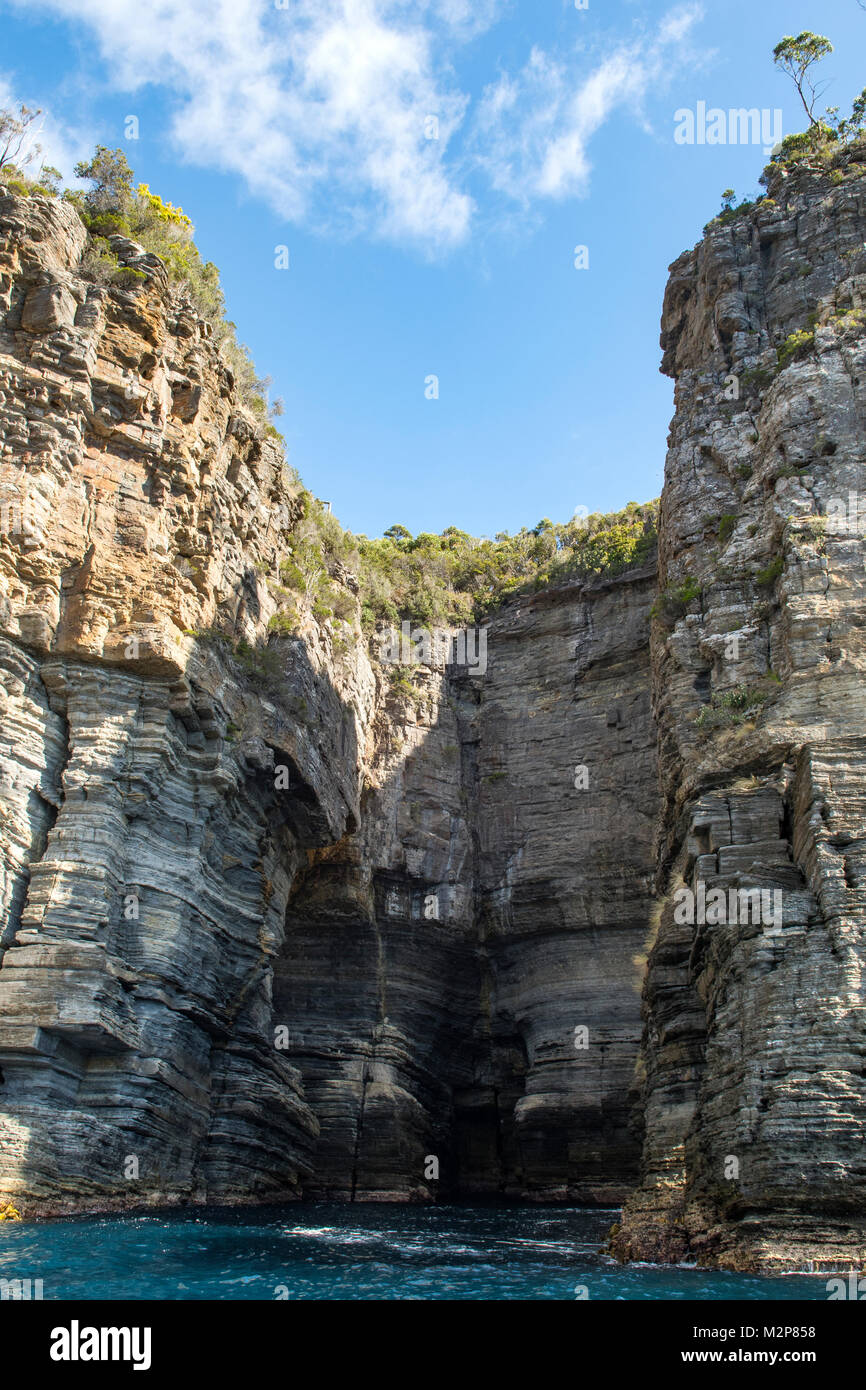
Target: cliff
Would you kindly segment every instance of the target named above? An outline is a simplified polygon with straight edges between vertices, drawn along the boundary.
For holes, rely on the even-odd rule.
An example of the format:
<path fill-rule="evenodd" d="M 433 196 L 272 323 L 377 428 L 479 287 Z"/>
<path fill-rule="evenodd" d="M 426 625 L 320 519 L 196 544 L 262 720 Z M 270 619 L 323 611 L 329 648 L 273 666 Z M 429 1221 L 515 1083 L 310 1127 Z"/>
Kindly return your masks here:
<path fill-rule="evenodd" d="M 866 768 L 866 650 L 863 633 L 864 553 L 866 462 L 866 175 L 862 145 L 832 162 L 773 172 L 767 198 L 739 217 L 710 227 L 703 242 L 672 265 L 662 319 L 663 369 L 676 379 L 676 413 L 670 435 L 660 529 L 660 612 L 652 643 L 653 707 L 658 729 L 660 792 L 658 884 L 660 905 L 644 990 L 645 1142 L 642 1187 L 629 1203 L 613 1247 L 622 1258 L 695 1259 L 745 1268 L 860 1268 L 866 1254 L 866 1034 L 864 1030 L 864 772 Z M 762 920 L 729 908 L 720 922 L 684 923 L 681 891 L 764 892 Z"/>
<path fill-rule="evenodd" d="M 486 675 L 439 661 L 396 683 L 356 627 L 351 644 L 304 602 L 292 637 L 274 633 L 281 564 L 290 560 L 302 504 L 277 442 L 249 413 L 207 326 L 171 289 L 160 261 L 116 236 L 111 250 L 143 279 L 129 287 L 93 284 L 81 268 L 87 234 L 69 204 L 39 196 L 1 199 L 0 497 L 6 510 L 0 571 L 3 680 L 2 812 L 4 953 L 0 970 L 0 1187 L 35 1212 L 185 1200 L 249 1200 L 305 1194 L 418 1199 L 458 1191 L 619 1201 L 636 1178 L 638 1145 L 630 1120 L 640 1024 L 636 956 L 647 933 L 653 815 L 647 809 L 614 835 L 627 768 L 636 804 L 652 805 L 655 776 L 648 689 L 651 569 L 512 602 L 491 625 Z M 356 578 L 335 566 L 332 578 L 357 616 Z M 575 790 L 575 764 L 588 763 L 592 791 Z"/>
<path fill-rule="evenodd" d="M 0 1192 L 33 1213 L 183 1201 L 249 1201 L 301 1196 L 420 1201 L 470 1193 L 609 1204 L 628 1200 L 611 1248 L 622 1258 L 691 1259 L 750 1268 L 859 1264 L 864 1257 L 863 811 L 862 535 L 849 513 L 863 482 L 866 176 L 851 151 L 833 167 L 777 170 L 766 200 L 718 223 L 672 267 L 663 316 L 664 368 L 677 382 L 656 561 L 507 597 L 487 621 L 487 669 L 435 659 L 398 681 L 358 625 L 358 578 L 332 565 L 354 638 L 304 600 L 290 635 L 275 631 L 281 565 L 290 561 L 304 500 L 275 439 L 249 411 L 208 326 L 172 288 L 160 261 L 121 237 L 111 247 L 137 283 L 96 285 L 85 269 L 86 232 L 73 208 L 55 198 L 0 196 L 0 848 Z M 683 890 L 702 904 L 711 889 L 762 890 L 773 912 L 683 921 Z"/>

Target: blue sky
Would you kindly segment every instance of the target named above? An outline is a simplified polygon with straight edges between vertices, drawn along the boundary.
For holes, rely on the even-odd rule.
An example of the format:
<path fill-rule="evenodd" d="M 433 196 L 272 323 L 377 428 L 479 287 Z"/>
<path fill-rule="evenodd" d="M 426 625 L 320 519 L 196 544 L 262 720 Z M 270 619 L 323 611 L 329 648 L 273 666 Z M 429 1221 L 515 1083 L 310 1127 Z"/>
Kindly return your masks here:
<path fill-rule="evenodd" d="M 754 195 L 765 159 L 759 144 L 678 145 L 674 114 L 682 108 L 782 108 L 785 134 L 805 123 L 794 89 L 772 65 L 771 50 L 782 35 L 810 28 L 829 36 L 837 50 L 823 65 L 824 101 L 847 109 L 866 81 L 866 13 L 855 0 L 589 0 L 586 10 L 564 0 L 136 0 L 0 0 L 0 105 L 18 99 L 43 107 L 45 150 L 66 176 L 96 141 L 123 147 L 139 178 L 193 217 L 199 249 L 221 269 L 230 315 L 286 411 L 281 421 L 293 465 L 350 529 L 374 535 L 398 521 L 414 532 L 455 525 L 481 536 L 651 498 L 661 487 L 673 385 L 659 374 L 659 318 L 667 267 L 719 209 L 722 189 Z M 589 269 L 574 268 L 576 246 L 588 247 Z M 289 249 L 289 270 L 274 267 L 279 246 Z M 138 140 L 125 139 L 130 114 L 138 118 Z M 429 399 L 424 384 L 436 375 L 439 399 Z"/>

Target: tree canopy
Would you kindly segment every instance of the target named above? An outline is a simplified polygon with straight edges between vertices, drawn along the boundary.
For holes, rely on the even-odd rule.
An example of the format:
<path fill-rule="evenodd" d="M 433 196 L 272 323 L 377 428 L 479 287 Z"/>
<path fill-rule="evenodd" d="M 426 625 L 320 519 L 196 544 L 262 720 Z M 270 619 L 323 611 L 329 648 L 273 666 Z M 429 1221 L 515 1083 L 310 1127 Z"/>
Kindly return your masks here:
<path fill-rule="evenodd" d="M 812 81 L 811 70 L 815 64 L 834 51 L 828 38 L 804 30 L 797 37 L 786 36 L 776 46 L 773 53 L 775 65 L 790 76 L 797 90 L 811 125 L 818 123 L 814 113 L 814 108 L 820 94 Z"/>

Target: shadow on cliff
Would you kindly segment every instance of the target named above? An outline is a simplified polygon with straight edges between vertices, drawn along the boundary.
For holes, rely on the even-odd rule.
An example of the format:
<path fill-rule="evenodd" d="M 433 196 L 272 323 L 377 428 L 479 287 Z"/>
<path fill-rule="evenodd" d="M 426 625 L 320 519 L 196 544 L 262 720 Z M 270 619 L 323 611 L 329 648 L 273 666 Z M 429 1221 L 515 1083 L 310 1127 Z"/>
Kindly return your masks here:
<path fill-rule="evenodd" d="M 14 645 L 12 669 L 29 668 L 20 684 L 31 756 L 47 770 L 26 804 L 52 811 L 35 828 L 22 824 L 30 852 L 12 867 L 0 984 L 3 1144 L 0 1148 L 0 1190 L 34 1194 L 48 1211 L 53 1203 L 127 1205 L 146 1200 L 294 1196 L 310 1171 L 318 1124 L 272 1024 L 271 965 L 280 947 L 289 886 L 314 851 L 356 829 L 358 814 L 358 744 L 355 718 L 324 669 L 315 667 L 304 642 L 279 639 L 265 668 L 248 650 L 235 657 L 221 641 L 196 641 L 183 674 L 158 667 L 145 646 L 126 662 L 64 658 Z M 63 746 L 49 755 L 58 726 L 64 730 Z"/>
<path fill-rule="evenodd" d="M 404 750 L 363 793 L 358 831 L 312 854 L 292 889 L 274 983 L 274 1018 L 288 1030 L 288 1054 L 303 1076 L 305 1096 L 319 1119 L 320 1133 L 304 1195 L 355 1200 L 426 1200 L 470 1196 L 617 1204 L 636 1181 L 641 1138 L 635 1072 L 641 1029 L 639 995 L 651 904 L 652 809 L 625 828 L 622 810 L 655 785 L 654 741 L 649 698 L 648 613 L 656 582 L 654 567 L 594 589 L 580 585 L 519 600 L 491 621 L 491 667 L 484 676 L 454 665 L 443 672 L 416 670 L 413 694 L 385 686 L 381 733 Z M 591 736 L 612 770 L 606 779 L 599 770 L 595 810 L 569 796 L 550 798 L 551 762 L 572 787 L 575 757 Z M 549 690 L 536 711 L 537 751 L 528 755 L 533 703 L 549 655 Z M 593 629 L 592 607 L 598 623 L 609 606 L 620 616 L 602 640 Z M 617 819 L 620 823 L 615 853 L 601 848 Z M 584 1024 L 590 1036 L 586 1048 L 576 1035 Z"/>

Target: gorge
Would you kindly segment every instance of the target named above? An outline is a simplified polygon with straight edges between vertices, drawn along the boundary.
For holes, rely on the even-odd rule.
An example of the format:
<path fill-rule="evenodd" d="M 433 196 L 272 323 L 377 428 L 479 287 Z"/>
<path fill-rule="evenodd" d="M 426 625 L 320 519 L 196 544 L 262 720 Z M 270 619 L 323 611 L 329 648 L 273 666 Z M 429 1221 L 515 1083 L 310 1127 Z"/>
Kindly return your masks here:
<path fill-rule="evenodd" d="M 130 283 L 98 284 L 82 270 L 89 234 L 70 202 L 0 189 L 0 893 L 0 1197 L 30 1216 L 203 1202 L 422 1201 L 471 1196 L 624 1208 L 609 1245 L 619 1260 L 685 1261 L 737 1270 L 860 1269 L 866 1257 L 866 1038 L 863 993 L 866 880 L 864 541 L 855 517 L 866 482 L 866 147 L 855 143 L 828 157 L 772 167 L 765 198 L 720 218 L 671 267 L 662 320 L 663 369 L 677 384 L 656 543 L 623 568 L 508 593 L 486 617 L 486 669 L 434 659 L 397 679 L 358 620 L 364 589 L 343 565 L 331 570 L 354 641 L 301 592 L 293 622 L 280 625 L 280 582 L 305 505 L 277 438 L 246 407 L 208 323 L 172 288 L 163 262 L 123 235 L 110 239 Z M 676 894 L 780 893 L 773 918 L 682 922 Z M 249 653 L 272 653 L 267 682 Z"/>

